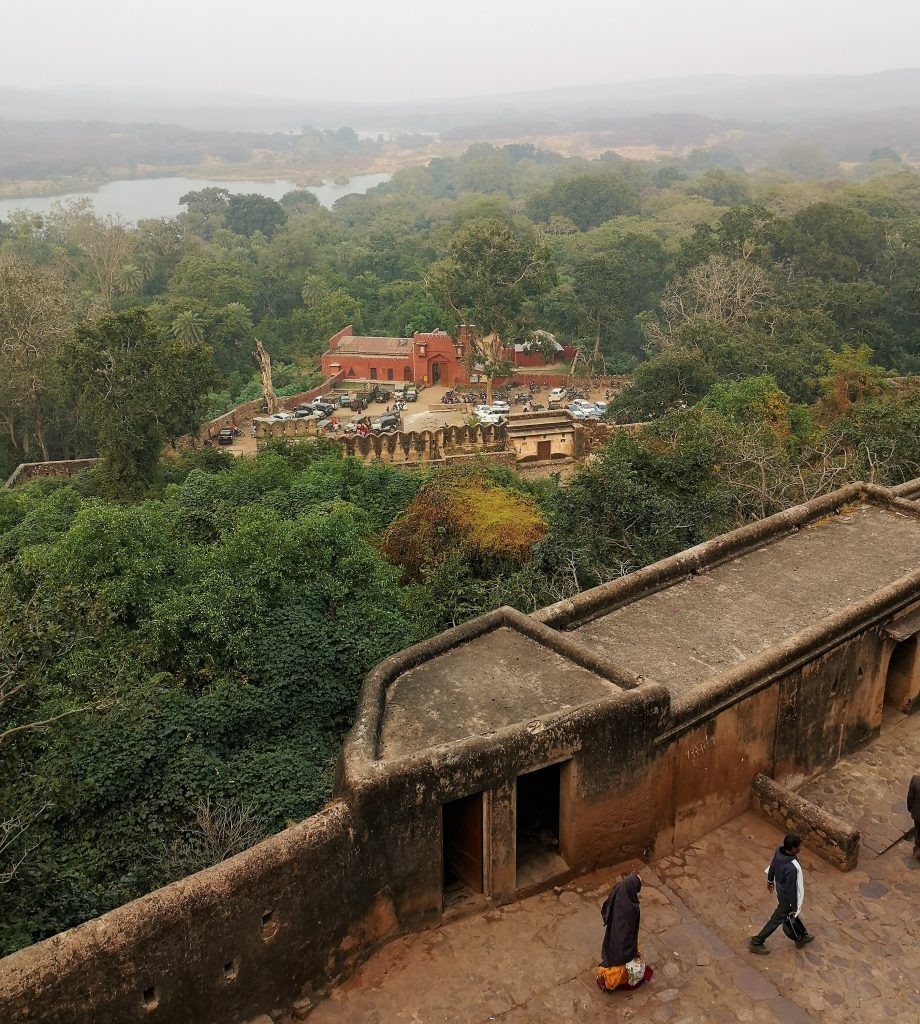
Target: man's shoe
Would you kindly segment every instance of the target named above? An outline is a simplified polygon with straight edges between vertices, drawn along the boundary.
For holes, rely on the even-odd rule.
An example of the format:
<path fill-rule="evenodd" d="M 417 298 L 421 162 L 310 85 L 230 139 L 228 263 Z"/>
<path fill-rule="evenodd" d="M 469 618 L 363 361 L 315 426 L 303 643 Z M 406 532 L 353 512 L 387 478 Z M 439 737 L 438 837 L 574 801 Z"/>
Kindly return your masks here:
<path fill-rule="evenodd" d="M 814 935 L 808 932 L 802 939 L 795 942 L 795 948 L 800 949 L 806 945 L 814 940 Z"/>
<path fill-rule="evenodd" d="M 768 955 L 770 951 L 766 948 L 764 944 L 755 942 L 752 937 L 748 942 L 748 946 L 750 951 L 756 954 L 763 955 Z"/>

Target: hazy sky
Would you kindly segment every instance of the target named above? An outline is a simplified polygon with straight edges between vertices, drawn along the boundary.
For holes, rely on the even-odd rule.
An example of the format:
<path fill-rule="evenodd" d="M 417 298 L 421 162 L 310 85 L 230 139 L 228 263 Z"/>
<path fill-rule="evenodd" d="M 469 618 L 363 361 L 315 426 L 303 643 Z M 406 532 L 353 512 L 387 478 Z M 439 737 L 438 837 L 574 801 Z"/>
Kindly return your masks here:
<path fill-rule="evenodd" d="M 460 0 L 452 3 L 412 0 L 144 0 L 45 0 L 38 6 L 18 0 L 5 0 L 1 22 L 0 84 L 32 87 L 71 83 L 123 88 L 160 87 L 324 99 L 388 99 L 485 94 L 546 87 L 720 72 L 755 73 L 855 73 L 920 65 L 920 0 L 548 0 Z"/>

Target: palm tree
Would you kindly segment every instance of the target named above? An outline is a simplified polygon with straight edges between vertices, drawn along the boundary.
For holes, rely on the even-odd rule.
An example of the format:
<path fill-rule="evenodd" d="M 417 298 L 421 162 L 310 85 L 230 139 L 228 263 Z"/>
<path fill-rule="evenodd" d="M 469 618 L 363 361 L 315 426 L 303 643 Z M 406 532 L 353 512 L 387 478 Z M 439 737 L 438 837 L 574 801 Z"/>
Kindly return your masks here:
<path fill-rule="evenodd" d="M 120 271 L 118 277 L 118 286 L 120 291 L 126 294 L 139 294 L 143 289 L 145 277 L 139 266 L 134 263 L 128 263 L 123 266 Z"/>
<path fill-rule="evenodd" d="M 174 337 L 186 344 L 201 343 L 204 339 L 203 321 L 199 315 L 189 310 L 178 313 L 172 324 L 172 332 Z"/>
<path fill-rule="evenodd" d="M 309 275 L 305 280 L 301 290 L 301 297 L 304 304 L 308 308 L 315 305 L 329 292 L 325 281 L 317 275 Z"/>

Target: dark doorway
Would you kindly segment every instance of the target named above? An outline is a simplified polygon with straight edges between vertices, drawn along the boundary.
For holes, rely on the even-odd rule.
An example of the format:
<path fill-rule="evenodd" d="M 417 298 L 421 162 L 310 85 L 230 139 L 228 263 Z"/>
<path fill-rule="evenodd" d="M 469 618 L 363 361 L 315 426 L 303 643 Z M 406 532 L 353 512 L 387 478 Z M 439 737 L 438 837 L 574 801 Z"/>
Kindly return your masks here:
<path fill-rule="evenodd" d="M 536 884 L 565 872 L 568 866 L 560 854 L 559 834 L 560 814 L 560 765 L 556 764 L 518 777 L 516 800 L 516 857 L 517 889 Z"/>
<path fill-rule="evenodd" d="M 483 793 L 479 792 L 443 805 L 443 873 L 444 907 L 468 901 L 484 892 L 484 822 Z"/>
<path fill-rule="evenodd" d="M 432 379 L 432 383 L 436 385 L 440 384 L 442 375 L 442 364 L 435 362 L 431 364 Z"/>
<path fill-rule="evenodd" d="M 405 366 L 403 369 L 403 379 L 406 383 L 412 381 L 412 370 L 410 366 Z"/>
<path fill-rule="evenodd" d="M 885 704 L 905 712 L 911 709 L 915 698 L 913 680 L 917 650 L 917 637 L 909 637 L 896 645 L 891 655 L 888 665 L 885 689 Z"/>
<path fill-rule="evenodd" d="M 547 440 L 537 441 L 537 459 L 543 461 L 551 459 L 551 441 Z"/>

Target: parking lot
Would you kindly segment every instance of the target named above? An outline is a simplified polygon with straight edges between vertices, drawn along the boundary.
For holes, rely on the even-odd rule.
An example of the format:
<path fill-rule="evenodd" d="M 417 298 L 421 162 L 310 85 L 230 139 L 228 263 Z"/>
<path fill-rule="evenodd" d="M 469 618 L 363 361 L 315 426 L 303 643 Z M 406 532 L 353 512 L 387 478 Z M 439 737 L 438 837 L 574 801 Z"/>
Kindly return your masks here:
<path fill-rule="evenodd" d="M 451 389 L 444 386 L 431 386 L 420 391 L 416 402 L 407 402 L 402 412 L 401 425 L 402 432 L 433 430 L 443 426 L 462 425 L 469 420 L 476 405 L 482 404 L 478 397 L 475 404 L 445 404 L 442 397 Z M 334 415 L 341 428 L 364 416 L 373 421 L 392 408 L 394 399 L 389 402 L 372 402 L 362 411 L 354 411 L 347 407 L 338 407 Z M 252 434 L 252 421 L 237 423 L 243 434 L 235 438 L 234 443 L 222 449 L 233 455 L 240 456 L 254 455 L 257 449 L 256 441 Z M 545 387 L 534 395 L 533 402 L 547 407 L 550 388 Z M 600 387 L 589 391 L 588 400 L 593 401 L 604 401 L 606 388 Z M 511 413 L 522 411 L 522 404 L 511 406 Z M 565 400 L 559 407 L 569 402 Z"/>

